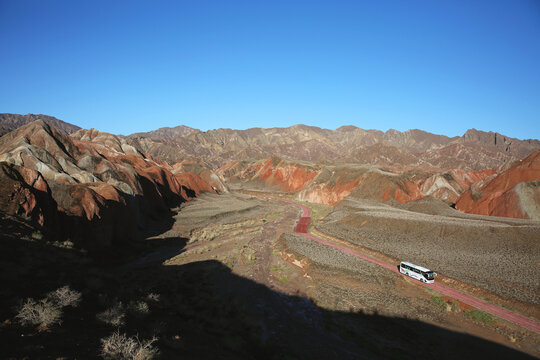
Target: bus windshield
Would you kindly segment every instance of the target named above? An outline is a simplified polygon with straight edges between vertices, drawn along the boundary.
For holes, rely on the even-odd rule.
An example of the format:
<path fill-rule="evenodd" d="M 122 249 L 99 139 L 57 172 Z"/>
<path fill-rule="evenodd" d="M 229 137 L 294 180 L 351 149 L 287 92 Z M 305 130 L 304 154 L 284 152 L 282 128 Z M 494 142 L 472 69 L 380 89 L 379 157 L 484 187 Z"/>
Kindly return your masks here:
<path fill-rule="evenodd" d="M 425 278 L 429 280 L 433 280 L 434 279 L 434 275 L 433 271 L 428 271 L 430 272 L 424 272 L 423 274 Z"/>

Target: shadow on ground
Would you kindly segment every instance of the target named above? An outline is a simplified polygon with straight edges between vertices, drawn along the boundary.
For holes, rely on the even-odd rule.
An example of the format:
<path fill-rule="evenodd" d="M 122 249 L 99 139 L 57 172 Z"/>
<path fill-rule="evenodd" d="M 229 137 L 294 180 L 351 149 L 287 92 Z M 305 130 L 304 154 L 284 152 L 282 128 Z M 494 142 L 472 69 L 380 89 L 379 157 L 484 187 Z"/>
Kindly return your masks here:
<path fill-rule="evenodd" d="M 526 359 L 531 357 L 510 348 L 469 335 L 455 332 L 415 320 L 388 317 L 372 314 L 329 311 L 318 307 L 306 298 L 281 294 L 250 280 L 234 275 L 229 268 L 216 261 L 197 262 L 179 266 L 166 266 L 150 261 L 127 269 L 121 264 L 99 265 L 76 250 L 54 246 L 39 239 L 33 228 L 20 219 L 2 217 L 0 240 L 0 318 L 1 358 L 95 358 L 99 356 L 101 345 L 100 340 L 117 330 L 142 340 L 156 336 L 161 358 L 208 359 L 351 359 L 357 358 L 444 359 L 485 358 L 494 359 Z M 78 308 L 65 308 L 60 325 L 39 329 L 18 324 L 14 318 L 18 304 L 26 298 L 40 299 L 48 292 L 65 285 L 82 292 L 82 302 Z M 119 303 L 125 313 L 123 325 L 108 325 L 98 320 L 96 315 Z M 148 305 L 149 313 L 132 312 L 132 304 L 142 302 Z M 183 246 L 185 239 L 166 239 L 166 246 Z"/>

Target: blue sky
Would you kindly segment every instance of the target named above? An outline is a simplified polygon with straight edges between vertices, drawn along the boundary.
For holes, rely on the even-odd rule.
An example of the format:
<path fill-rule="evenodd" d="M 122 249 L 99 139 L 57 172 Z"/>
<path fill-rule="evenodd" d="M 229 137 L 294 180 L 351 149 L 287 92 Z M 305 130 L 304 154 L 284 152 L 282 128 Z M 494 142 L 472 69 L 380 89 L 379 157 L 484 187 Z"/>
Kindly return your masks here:
<path fill-rule="evenodd" d="M 182 124 L 204 130 L 223 127 L 236 128 L 288 126 L 302 123 L 331 129 L 350 124 L 367 129 L 420 129 L 450 136 L 461 135 L 470 127 L 520 138 L 540 138 L 540 0 L 360 1 L 277 1 L 204 1 L 54 1 L 0 0 L 0 112 L 49 114 L 82 127 L 123 134 Z"/>

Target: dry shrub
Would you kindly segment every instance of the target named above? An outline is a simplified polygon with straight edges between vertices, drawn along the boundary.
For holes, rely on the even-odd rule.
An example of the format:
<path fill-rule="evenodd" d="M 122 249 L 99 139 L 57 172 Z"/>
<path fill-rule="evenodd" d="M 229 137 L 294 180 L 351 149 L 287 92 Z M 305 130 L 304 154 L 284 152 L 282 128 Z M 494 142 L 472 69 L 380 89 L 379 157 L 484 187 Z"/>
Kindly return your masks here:
<path fill-rule="evenodd" d="M 124 307 L 122 303 L 123 302 L 119 302 L 114 305 L 104 311 L 104 312 L 97 314 L 97 319 L 101 321 L 110 325 L 117 326 L 124 325 L 125 321 L 125 316 L 126 316 Z"/>
<path fill-rule="evenodd" d="M 150 311 L 149 306 L 146 302 L 142 301 L 133 301 L 129 303 L 128 309 L 130 313 L 136 316 L 140 316 L 147 315 Z"/>
<path fill-rule="evenodd" d="M 101 356 L 106 359 L 120 359 L 145 360 L 152 359 L 160 352 L 152 345 L 158 340 L 155 337 L 149 340 L 143 341 L 139 340 L 138 337 L 127 337 L 126 334 L 120 334 L 118 330 L 108 337 L 101 339 L 102 347 Z"/>
<path fill-rule="evenodd" d="M 46 297 L 61 307 L 65 307 L 69 306 L 76 307 L 78 306 L 81 300 L 81 293 L 70 289 L 70 287 L 66 285 L 66 286 L 60 288 L 48 294 Z"/>
<path fill-rule="evenodd" d="M 62 312 L 59 306 L 47 299 L 43 299 L 37 302 L 29 297 L 21 307 L 16 317 L 23 325 L 38 325 L 48 327 L 52 325 L 61 323 Z"/>

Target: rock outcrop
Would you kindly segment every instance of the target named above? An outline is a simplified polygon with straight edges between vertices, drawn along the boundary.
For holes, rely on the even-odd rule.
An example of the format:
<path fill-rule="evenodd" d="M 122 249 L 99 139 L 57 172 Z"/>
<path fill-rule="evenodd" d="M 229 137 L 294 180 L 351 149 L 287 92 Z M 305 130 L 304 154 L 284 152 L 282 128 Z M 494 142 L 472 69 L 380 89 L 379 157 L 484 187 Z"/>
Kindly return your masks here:
<path fill-rule="evenodd" d="M 523 160 L 518 162 L 506 170 L 489 180 L 472 187 L 460 196 L 456 203 L 456 208 L 464 212 L 485 215 L 521 218 L 540 220 L 540 151 L 537 151 Z"/>
<path fill-rule="evenodd" d="M 183 185 L 183 180 L 193 185 L 190 189 L 194 189 L 198 195 L 202 191 L 221 193 L 225 193 L 229 191 L 227 187 L 219 176 L 213 171 L 197 163 L 186 161 L 172 165 L 173 170 L 172 171 Z"/>
<path fill-rule="evenodd" d="M 457 169 L 446 172 L 433 175 L 424 181 L 420 189 L 423 195 L 428 196 L 451 203 L 455 203 L 460 196 L 474 184 L 479 182 L 497 173 L 494 169 L 467 172 L 462 170 Z"/>

